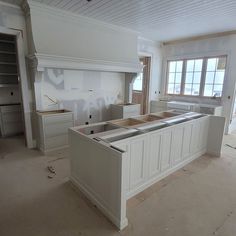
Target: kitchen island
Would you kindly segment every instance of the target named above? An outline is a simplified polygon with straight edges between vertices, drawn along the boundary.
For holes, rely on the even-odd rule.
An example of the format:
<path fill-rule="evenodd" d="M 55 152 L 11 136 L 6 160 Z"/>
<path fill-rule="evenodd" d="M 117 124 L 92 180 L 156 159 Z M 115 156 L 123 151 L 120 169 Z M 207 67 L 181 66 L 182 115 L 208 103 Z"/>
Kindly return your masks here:
<path fill-rule="evenodd" d="M 70 154 L 71 162 L 71 180 L 120 230 L 127 226 L 128 222 L 126 215 L 126 201 L 130 198 L 166 176 L 179 169 L 188 163 L 206 153 L 216 156 L 220 156 L 224 129 L 225 117 L 206 115 L 194 112 L 186 113 L 180 113 L 173 111 L 166 111 L 164 112 L 156 113 L 135 117 L 70 128 L 69 133 Z"/>

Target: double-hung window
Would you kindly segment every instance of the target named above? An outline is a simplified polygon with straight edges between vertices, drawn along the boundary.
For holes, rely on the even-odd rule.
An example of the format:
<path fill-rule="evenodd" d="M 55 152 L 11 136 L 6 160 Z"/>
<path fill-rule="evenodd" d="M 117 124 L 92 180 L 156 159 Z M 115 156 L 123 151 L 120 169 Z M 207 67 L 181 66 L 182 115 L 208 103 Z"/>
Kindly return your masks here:
<path fill-rule="evenodd" d="M 190 96 L 217 97 L 221 97 L 222 95 L 225 74 L 226 62 L 226 56 L 220 56 L 218 57 L 208 57 L 182 60 L 168 61 L 167 82 L 166 93 L 170 95 L 185 95 Z"/>

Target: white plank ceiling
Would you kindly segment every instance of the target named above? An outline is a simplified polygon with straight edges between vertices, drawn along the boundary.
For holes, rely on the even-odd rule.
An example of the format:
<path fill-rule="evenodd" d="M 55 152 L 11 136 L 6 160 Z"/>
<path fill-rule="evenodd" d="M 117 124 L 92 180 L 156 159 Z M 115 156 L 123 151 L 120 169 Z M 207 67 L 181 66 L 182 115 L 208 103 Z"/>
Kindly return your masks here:
<path fill-rule="evenodd" d="M 227 31 L 236 30 L 236 0 L 153 0 L 93 0 L 88 2 L 87 0 L 33 0 L 41 3 L 67 11 L 93 18 L 102 21 L 135 30 L 140 32 L 142 36 L 148 38 L 159 41 L 166 41 L 189 37 L 198 36 L 213 33 L 217 33 Z M 22 0 L 4 0 L 8 2 L 18 3 Z"/>

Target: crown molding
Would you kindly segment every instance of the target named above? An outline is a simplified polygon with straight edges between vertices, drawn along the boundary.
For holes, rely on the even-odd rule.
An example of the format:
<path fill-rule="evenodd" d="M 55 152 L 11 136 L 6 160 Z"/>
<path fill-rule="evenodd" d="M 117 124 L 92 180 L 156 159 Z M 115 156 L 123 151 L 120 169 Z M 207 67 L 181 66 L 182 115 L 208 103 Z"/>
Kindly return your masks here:
<path fill-rule="evenodd" d="M 223 37 L 231 35 L 235 35 L 236 34 L 236 30 L 231 30 L 233 31 L 228 31 L 215 33 L 211 34 L 203 35 L 192 37 L 180 39 L 170 41 L 162 42 L 163 47 L 164 46 L 176 44 L 184 43 L 192 41 L 195 41 L 209 39 L 214 38 Z"/>
<path fill-rule="evenodd" d="M 89 23 L 94 25 L 106 27 L 115 31 L 122 32 L 126 32 L 134 34 L 138 36 L 140 33 L 136 31 L 126 28 L 118 26 L 101 21 L 91 18 L 77 14 L 72 13 L 68 11 L 62 10 L 54 7 L 48 6 L 48 5 L 33 1 L 34 0 L 27 0 L 30 10 L 36 11 L 43 12 L 51 16 L 62 17 L 63 17 L 63 19 L 74 23 L 81 22 Z"/>
<path fill-rule="evenodd" d="M 40 54 L 36 53 L 36 54 L 27 56 L 31 62 L 32 67 L 37 69 L 37 71 L 44 71 L 46 67 L 47 68 L 57 68 L 66 69 L 83 70 L 98 71 L 121 72 L 134 73 L 138 73 L 142 71 L 142 65 L 139 63 L 132 63 L 118 62 L 110 61 L 94 60 L 82 58 L 73 58 L 69 57 L 57 56 L 45 54 Z"/>

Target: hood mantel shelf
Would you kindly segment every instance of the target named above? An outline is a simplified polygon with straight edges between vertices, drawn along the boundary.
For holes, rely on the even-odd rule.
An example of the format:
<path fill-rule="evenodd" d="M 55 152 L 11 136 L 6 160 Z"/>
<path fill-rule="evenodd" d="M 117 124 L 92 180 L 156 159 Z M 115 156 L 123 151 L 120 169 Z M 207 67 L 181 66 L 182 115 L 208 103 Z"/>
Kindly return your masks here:
<path fill-rule="evenodd" d="M 44 71 L 45 68 L 54 68 L 103 71 L 137 73 L 142 71 L 142 66 L 139 61 L 137 49 L 138 39 L 138 32 L 131 31 L 127 29 L 108 24 L 78 15 L 47 6 L 43 4 L 28 0 L 28 5 L 24 7 L 26 14 L 26 22 L 29 30 L 30 46 L 31 44 L 29 59 L 31 59 L 34 67 L 39 71 Z"/>
<path fill-rule="evenodd" d="M 47 68 L 58 68 L 67 69 L 82 70 L 103 71 L 118 72 L 137 73 L 141 71 L 142 71 L 142 65 L 137 63 L 133 63 L 117 62 L 111 61 L 95 60 L 82 58 L 68 57 L 58 56 L 43 54 L 36 53 L 33 55 L 28 56 L 28 57 L 32 62 L 37 71 L 44 71 L 46 67 Z"/>

